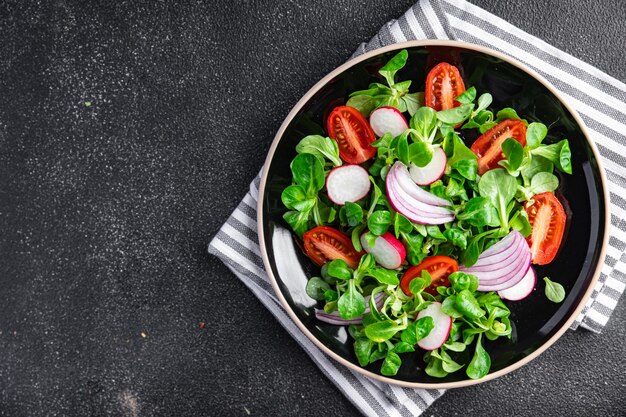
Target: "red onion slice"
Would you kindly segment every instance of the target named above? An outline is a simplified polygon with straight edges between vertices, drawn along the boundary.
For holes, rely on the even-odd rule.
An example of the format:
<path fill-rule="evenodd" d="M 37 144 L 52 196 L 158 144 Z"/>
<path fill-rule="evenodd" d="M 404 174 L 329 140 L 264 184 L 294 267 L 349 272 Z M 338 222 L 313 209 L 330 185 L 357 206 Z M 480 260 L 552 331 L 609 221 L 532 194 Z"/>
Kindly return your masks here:
<path fill-rule="evenodd" d="M 478 291 L 497 291 L 506 289 L 512 287 L 522 280 L 528 271 L 532 257 L 528 246 L 522 235 L 517 231 L 512 231 L 503 239 L 481 254 L 476 263 L 471 267 L 461 266 L 458 270 L 478 276 L 479 282 Z"/>
<path fill-rule="evenodd" d="M 396 183 L 388 181 L 386 187 L 388 199 L 394 209 L 404 215 L 412 221 L 422 224 L 442 224 L 454 220 L 454 213 L 448 210 L 439 207 L 427 205 L 404 195 L 402 191 L 398 189 Z"/>
<path fill-rule="evenodd" d="M 422 203 L 434 206 L 446 207 L 452 205 L 449 201 L 439 197 L 429 192 L 424 190 L 420 187 L 412 180 L 407 167 L 402 162 L 397 161 L 389 171 L 388 176 L 391 175 L 392 180 L 408 195 Z"/>

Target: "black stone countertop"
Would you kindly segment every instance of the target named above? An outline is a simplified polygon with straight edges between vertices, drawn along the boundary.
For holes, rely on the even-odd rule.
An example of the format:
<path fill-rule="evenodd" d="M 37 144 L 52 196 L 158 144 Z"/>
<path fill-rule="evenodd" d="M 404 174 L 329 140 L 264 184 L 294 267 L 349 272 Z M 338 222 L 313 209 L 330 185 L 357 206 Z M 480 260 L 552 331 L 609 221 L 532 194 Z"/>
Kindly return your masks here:
<path fill-rule="evenodd" d="M 258 301 L 218 260 L 206 254 L 206 245 L 248 189 L 281 122 L 302 94 L 324 75 L 347 59 L 359 43 L 373 36 L 385 22 L 402 14 L 413 1 L 224 1 L 141 4 L 126 1 L 103 3 L 58 0 L 49 2 L 6 1 L 0 4 L 0 381 L 0 416 L 289 416 L 358 415 L 356 411 Z M 570 331 L 536 361 L 502 378 L 474 387 L 450 391 L 424 415 L 533 416 L 624 415 L 626 407 L 626 326 L 626 303 L 622 301 L 602 335 Z M 538 1 L 519 2 L 474 0 L 479 5 L 618 78 L 626 81 L 624 59 L 626 7 L 622 2 L 602 5 L 594 0 Z"/>

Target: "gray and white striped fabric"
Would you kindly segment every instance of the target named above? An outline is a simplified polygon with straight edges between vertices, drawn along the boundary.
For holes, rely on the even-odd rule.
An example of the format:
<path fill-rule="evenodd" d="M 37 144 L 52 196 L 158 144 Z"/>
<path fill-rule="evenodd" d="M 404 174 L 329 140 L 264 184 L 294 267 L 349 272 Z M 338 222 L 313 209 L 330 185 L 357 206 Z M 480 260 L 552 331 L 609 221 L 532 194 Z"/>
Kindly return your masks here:
<path fill-rule="evenodd" d="M 591 66 L 555 48 L 482 9 L 463 0 L 421 0 L 397 20 L 390 22 L 368 43 L 362 44 L 352 57 L 389 44 L 418 39 L 455 39 L 491 47 L 522 61 L 541 74 L 560 90 L 581 115 L 601 153 L 609 182 L 611 206 L 611 224 L 609 248 L 600 279 L 588 303 L 571 328 L 580 326 L 598 333 L 608 320 L 626 286 L 626 164 L 626 85 Z M 299 330 L 283 309 L 273 292 L 261 260 L 256 226 L 256 203 L 258 196 L 259 176 L 252 182 L 249 192 L 209 245 L 209 252 L 219 257 L 254 293 L 304 349 L 334 384 L 367 416 L 418 416 L 443 394 L 444 390 L 416 390 L 383 384 L 355 373 L 327 357 Z"/>

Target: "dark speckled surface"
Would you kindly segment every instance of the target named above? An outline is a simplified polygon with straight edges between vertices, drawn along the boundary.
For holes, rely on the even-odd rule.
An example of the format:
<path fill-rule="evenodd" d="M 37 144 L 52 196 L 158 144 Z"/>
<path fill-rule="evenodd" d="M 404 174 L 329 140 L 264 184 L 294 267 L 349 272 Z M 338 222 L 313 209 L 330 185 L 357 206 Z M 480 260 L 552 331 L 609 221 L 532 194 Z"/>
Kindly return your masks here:
<path fill-rule="evenodd" d="M 261 166 L 274 134 L 293 104 L 321 77 L 348 58 L 361 41 L 369 39 L 387 21 L 402 14 L 412 1 L 338 2 L 188 2 L 145 5 L 118 1 L 108 6 L 84 2 L 1 2 L 0 12 L 0 253 L 0 416 L 137 416 L 356 415 L 356 410 L 322 374 L 270 314 L 220 262 L 206 254 L 206 243 L 234 208 Z M 569 332 L 535 362 L 494 382 L 446 393 L 425 415 L 517 415 L 522 416 L 623 415 L 626 408 L 625 329 L 626 309 L 622 301 L 602 336 L 583 331 Z M 609 9 L 591 0 L 555 2 L 475 2 L 618 78 L 626 81 L 623 53 L 626 6 L 616 3 Z"/>

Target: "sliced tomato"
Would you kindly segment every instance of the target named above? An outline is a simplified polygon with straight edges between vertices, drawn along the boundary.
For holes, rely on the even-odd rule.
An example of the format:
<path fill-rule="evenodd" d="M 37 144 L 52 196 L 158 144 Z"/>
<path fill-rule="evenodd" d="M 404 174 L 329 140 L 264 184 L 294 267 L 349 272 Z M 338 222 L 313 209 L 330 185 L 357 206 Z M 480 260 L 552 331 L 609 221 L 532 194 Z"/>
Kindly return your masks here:
<path fill-rule="evenodd" d="M 562 241 L 566 220 L 566 214 L 562 205 L 552 192 L 544 192 L 533 197 L 534 204 L 527 203 L 525 209 L 532 227 L 532 233 L 526 238 L 531 251 L 533 264 L 542 265 L 548 264 L 554 260 Z"/>
<path fill-rule="evenodd" d="M 356 251 L 349 237 L 334 228 L 326 226 L 318 226 L 303 234 L 304 248 L 305 252 L 317 265 L 321 266 L 335 259 L 343 259 L 349 267 L 355 269 L 364 253 Z"/>
<path fill-rule="evenodd" d="M 425 104 L 437 111 L 446 110 L 461 105 L 454 99 L 465 91 L 465 85 L 457 67 L 443 61 L 431 69 L 427 76 L 425 90 Z"/>
<path fill-rule="evenodd" d="M 458 263 L 452 258 L 439 255 L 426 258 L 419 264 L 408 269 L 401 278 L 400 287 L 406 295 L 411 296 L 411 292 L 409 288 L 409 283 L 415 278 L 421 277 L 422 271 L 425 270 L 429 273 L 432 279 L 432 284 L 423 291 L 433 295 L 438 295 L 436 288 L 439 286 L 450 286 L 450 282 L 447 277 L 454 272 L 458 271 Z"/>
<path fill-rule="evenodd" d="M 506 158 L 502 151 L 502 144 L 507 138 L 512 138 L 519 142 L 523 147 L 526 143 L 526 125 L 520 120 L 507 119 L 487 131 L 482 135 L 472 144 L 471 149 L 478 157 L 478 173 L 481 175 L 491 169 L 499 167 L 498 162 Z"/>
<path fill-rule="evenodd" d="M 349 106 L 338 106 L 333 109 L 327 120 L 327 126 L 329 137 L 335 140 L 338 144 L 341 159 L 350 164 L 359 164 L 373 158 L 377 151 L 370 144 L 376 140 L 375 135 L 369 123 L 357 109 Z"/>

